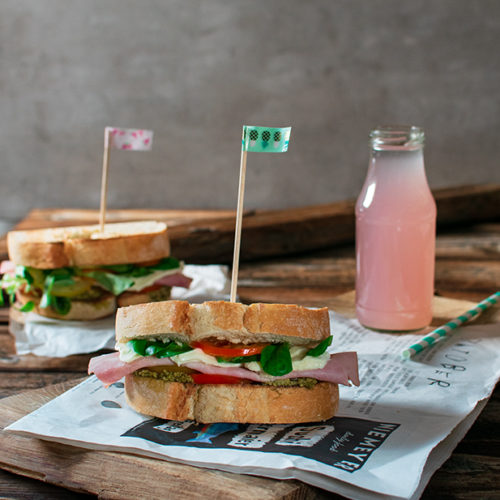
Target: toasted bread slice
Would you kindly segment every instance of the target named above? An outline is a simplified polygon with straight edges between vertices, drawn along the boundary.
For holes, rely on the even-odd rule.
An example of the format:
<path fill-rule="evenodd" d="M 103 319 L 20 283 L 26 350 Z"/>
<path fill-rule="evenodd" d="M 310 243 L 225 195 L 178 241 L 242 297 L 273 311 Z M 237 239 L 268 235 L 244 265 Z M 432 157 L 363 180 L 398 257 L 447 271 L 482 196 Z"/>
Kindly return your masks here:
<path fill-rule="evenodd" d="M 323 308 L 314 310 L 295 305 L 271 304 L 255 304 L 247 305 L 222 301 L 206 302 L 202 304 L 190 304 L 185 301 L 167 301 L 135 305 L 118 309 L 116 320 L 116 337 L 118 342 L 126 342 L 131 339 L 145 337 L 170 337 L 186 343 L 203 340 L 216 340 L 246 344 L 262 342 L 288 342 L 294 345 L 304 345 L 323 340 L 330 335 L 328 308 Z"/>
<path fill-rule="evenodd" d="M 338 408 L 339 394 L 338 385 L 324 382 L 317 383 L 313 388 L 297 387 L 277 387 L 258 384 L 212 384 L 200 385 L 188 383 L 170 382 L 159 379 L 130 374 L 125 377 L 125 393 L 127 402 L 132 408 L 141 413 L 165 419 L 184 421 L 190 419 L 203 423 L 226 422 L 273 424 L 278 423 L 294 423 L 323 421 L 332 417 Z"/>
<path fill-rule="evenodd" d="M 88 267 L 104 265 L 129 264 L 156 260 L 166 257 L 170 254 L 170 247 L 166 224 L 154 221 L 130 222 L 106 224 L 102 234 L 99 225 L 54 228 L 9 232 L 7 238 L 9 257 L 16 265 L 28 266 L 41 269 L 52 269 L 69 266 Z"/>

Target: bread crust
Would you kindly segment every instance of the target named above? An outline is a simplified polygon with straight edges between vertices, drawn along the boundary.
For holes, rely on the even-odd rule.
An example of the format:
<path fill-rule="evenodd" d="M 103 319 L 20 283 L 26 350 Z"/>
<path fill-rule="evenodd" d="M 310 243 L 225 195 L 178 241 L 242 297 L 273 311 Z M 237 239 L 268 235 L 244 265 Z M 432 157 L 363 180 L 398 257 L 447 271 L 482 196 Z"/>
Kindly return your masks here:
<path fill-rule="evenodd" d="M 109 316 L 115 313 L 116 309 L 116 299 L 114 295 L 110 293 L 104 294 L 99 300 L 85 301 L 71 300 L 71 308 L 67 315 L 60 315 L 51 308 L 43 308 L 39 307 L 40 299 L 18 291 L 16 294 L 16 300 L 22 305 L 32 300 L 35 304 L 33 311 L 42 316 L 56 319 L 65 320 L 83 321 L 99 319 Z"/>
<path fill-rule="evenodd" d="M 99 225 L 54 228 L 8 232 L 7 239 L 9 258 L 17 265 L 29 266 L 40 269 L 53 269 L 69 266 L 87 267 L 92 266 L 137 263 L 155 260 L 166 257 L 170 254 L 170 245 L 167 231 L 167 227 L 164 223 L 152 221 L 106 224 L 105 233 L 101 235 Z"/>
<path fill-rule="evenodd" d="M 295 305 L 271 304 L 253 304 L 249 306 L 239 303 L 220 301 L 213 301 L 200 304 L 190 304 L 185 301 L 166 301 L 153 303 L 135 305 L 118 309 L 116 319 L 116 339 L 120 342 L 125 342 L 133 338 L 159 336 L 172 337 L 187 343 L 195 341 L 217 339 L 234 343 L 289 342 L 294 345 L 304 345 L 320 341 L 330 336 L 328 309 L 324 308 L 314 310 Z"/>
<path fill-rule="evenodd" d="M 125 393 L 128 404 L 135 410 L 143 414 L 171 420 L 195 420 L 202 423 L 229 422 L 244 423 L 278 424 L 323 421 L 332 417 L 337 410 L 339 398 L 338 385 L 325 382 L 320 382 L 310 389 L 302 387 L 278 387 L 247 383 L 239 384 L 208 384 L 202 385 L 173 382 L 130 374 L 125 377 Z"/>

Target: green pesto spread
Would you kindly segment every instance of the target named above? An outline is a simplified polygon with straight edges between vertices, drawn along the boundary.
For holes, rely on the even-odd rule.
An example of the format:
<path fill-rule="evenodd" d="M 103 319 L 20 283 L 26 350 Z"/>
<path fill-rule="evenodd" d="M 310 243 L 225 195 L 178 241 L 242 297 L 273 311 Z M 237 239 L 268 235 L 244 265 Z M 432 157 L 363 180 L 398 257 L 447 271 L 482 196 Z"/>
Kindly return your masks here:
<path fill-rule="evenodd" d="M 155 371 L 147 369 L 141 369 L 133 373 L 135 375 L 143 377 L 148 377 L 163 380 L 169 382 L 189 383 L 193 383 L 192 377 L 188 374 L 184 372 L 180 371 L 171 371 L 167 370 Z"/>
<path fill-rule="evenodd" d="M 153 302 L 157 302 L 166 300 L 170 299 L 171 291 L 171 287 L 167 287 L 165 286 L 161 288 L 160 289 L 151 291 L 148 293 L 149 299 Z"/>
<path fill-rule="evenodd" d="M 267 385 L 277 387 L 304 387 L 309 389 L 314 387 L 318 382 L 318 380 L 311 378 L 302 377 L 302 378 L 283 379 L 267 382 L 264 383 Z"/>

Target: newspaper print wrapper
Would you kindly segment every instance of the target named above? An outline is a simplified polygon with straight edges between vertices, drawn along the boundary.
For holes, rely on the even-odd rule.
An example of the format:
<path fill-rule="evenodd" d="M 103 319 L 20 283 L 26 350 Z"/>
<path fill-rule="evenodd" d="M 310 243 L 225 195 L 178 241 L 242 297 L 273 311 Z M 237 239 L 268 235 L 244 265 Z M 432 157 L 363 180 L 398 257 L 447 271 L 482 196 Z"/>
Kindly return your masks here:
<path fill-rule="evenodd" d="M 122 451 L 204 467 L 283 479 L 293 478 L 355 499 L 418 499 L 434 471 L 442 465 L 472 424 L 490 395 L 500 375 L 500 335 L 498 325 L 476 325 L 468 326 L 411 360 L 401 361 L 400 354 L 402 348 L 417 339 L 419 335 L 394 335 L 375 333 L 361 327 L 357 321 L 331 314 L 331 323 L 334 340 L 331 352 L 356 350 L 359 356 L 361 387 L 340 387 L 340 406 L 338 415 L 325 422 L 293 425 L 196 424 L 192 422 L 167 421 L 139 415 L 126 405 L 122 381 L 105 388 L 94 376 L 8 427 L 6 431 L 91 449 Z"/>
<path fill-rule="evenodd" d="M 104 349 L 114 349 L 115 341 L 115 319 L 114 315 L 102 319 L 90 321 L 65 321 L 43 317 L 35 313 L 31 312 L 24 315 L 24 325 L 10 318 L 9 329 L 15 338 L 16 351 L 19 356 L 31 353 L 39 356 L 58 357 L 63 357 L 75 354 L 89 353 Z M 193 279 L 189 289 L 178 287 L 172 287 L 171 299 L 186 300 L 193 303 L 209 300 L 228 300 L 230 283 L 226 266 L 212 265 L 184 265 L 182 273 Z"/>

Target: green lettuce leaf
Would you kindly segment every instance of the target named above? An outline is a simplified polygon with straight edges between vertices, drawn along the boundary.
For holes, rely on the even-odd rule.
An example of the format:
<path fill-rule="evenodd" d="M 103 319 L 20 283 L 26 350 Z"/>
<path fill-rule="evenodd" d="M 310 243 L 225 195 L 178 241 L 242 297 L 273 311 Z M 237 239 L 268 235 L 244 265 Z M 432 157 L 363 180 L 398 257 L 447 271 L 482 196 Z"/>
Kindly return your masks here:
<path fill-rule="evenodd" d="M 177 342 L 173 340 L 165 343 L 161 341 L 154 341 L 139 339 L 133 339 L 127 343 L 132 349 L 133 351 L 142 356 L 155 356 L 158 358 L 162 358 L 174 356 L 192 350 L 193 348 L 186 344 Z"/>
<path fill-rule="evenodd" d="M 326 338 L 315 347 L 309 350 L 306 354 L 306 355 L 310 356 L 317 357 L 324 353 L 329 346 L 331 345 L 333 338 L 331 335 L 330 337 Z"/>
<path fill-rule="evenodd" d="M 180 264 L 179 260 L 173 257 L 167 257 L 163 259 L 157 264 L 152 266 L 151 265 L 151 269 L 156 270 L 165 270 L 174 269 L 180 267 Z"/>
<path fill-rule="evenodd" d="M 114 294 L 115 296 L 119 295 L 125 291 L 129 288 L 134 285 L 134 280 L 130 277 L 125 275 L 109 273 L 104 271 L 99 271 L 85 271 L 79 273 L 83 276 L 89 277 L 94 279 L 101 284 L 103 288 Z"/>
<path fill-rule="evenodd" d="M 64 287 L 73 285 L 76 281 L 71 277 L 75 275 L 75 270 L 72 268 L 62 268 L 49 271 L 45 271 L 46 275 L 43 293 L 40 303 L 40 308 L 46 308 L 51 307 L 56 312 L 61 315 L 67 315 L 71 308 L 71 300 L 68 298 L 55 296 L 51 293 L 55 283 Z"/>
<path fill-rule="evenodd" d="M 255 361 L 260 361 L 260 353 L 255 355 L 226 358 L 228 357 L 216 357 L 217 361 L 220 363 L 245 363 Z"/>
<path fill-rule="evenodd" d="M 20 309 L 19 307 L 19 311 L 24 312 L 29 312 L 33 310 L 35 306 L 35 303 L 32 301 L 28 301 L 28 302 L 24 304 Z"/>
<path fill-rule="evenodd" d="M 265 347 L 260 356 L 260 362 L 263 370 L 267 373 L 274 376 L 281 376 L 291 372 L 293 368 L 292 365 L 292 361 L 288 343 L 283 343 L 279 344 L 272 344 Z"/>

